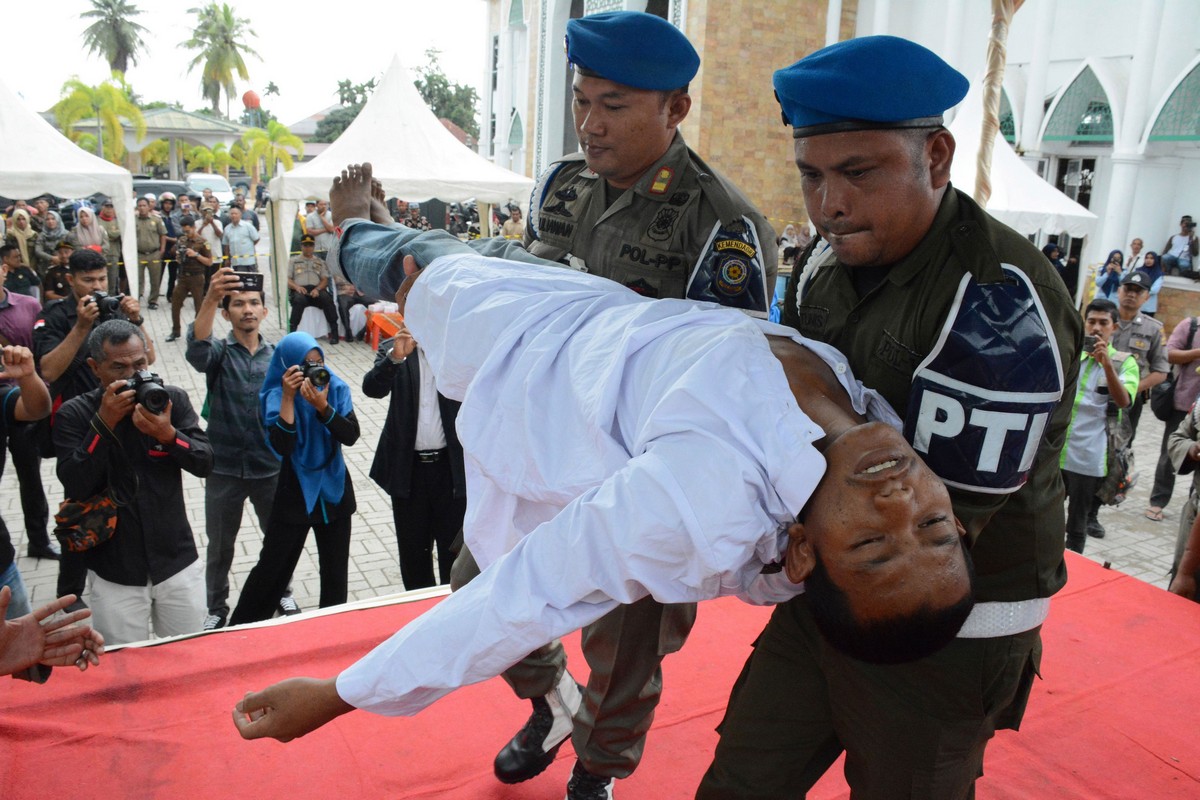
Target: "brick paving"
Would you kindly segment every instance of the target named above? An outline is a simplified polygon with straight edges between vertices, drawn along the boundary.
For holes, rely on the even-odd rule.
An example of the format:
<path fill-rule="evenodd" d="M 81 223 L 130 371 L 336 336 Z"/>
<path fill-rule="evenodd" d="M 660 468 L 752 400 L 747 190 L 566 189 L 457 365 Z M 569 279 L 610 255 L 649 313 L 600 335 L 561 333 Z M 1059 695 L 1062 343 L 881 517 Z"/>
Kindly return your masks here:
<path fill-rule="evenodd" d="M 350 600 L 361 600 L 403 591 L 389 497 L 367 476 L 387 410 L 387 400 L 368 399 L 361 391 L 361 378 L 372 366 L 374 353 L 366 344 L 344 341 L 336 346 L 324 346 L 329 367 L 350 385 L 362 434 L 355 446 L 343 449 L 359 507 L 353 519 L 348 588 Z M 18 555 L 18 565 L 35 606 L 54 598 L 58 563 L 24 557 L 27 549 L 15 473 L 9 468 L 0 482 L 0 513 L 10 528 Z M 147 327 L 156 344 L 158 356 L 153 368 L 167 383 L 185 388 L 198 411 L 206 393 L 204 376 L 192 369 L 184 359 L 185 341 L 165 342 L 171 327 L 169 302 L 161 302 L 153 312 L 143 305 Z M 262 532 L 252 508 L 247 504 L 238 538 L 231 576 L 231 608 L 236 602 L 242 586 L 261 549 Z M 294 598 L 306 610 L 318 607 L 319 575 L 315 541 L 311 535 L 293 577 Z M 207 540 L 204 523 L 204 497 L 203 480 L 184 473 L 185 510 L 203 560 Z M 269 273 L 266 277 L 270 313 L 263 326 L 263 335 L 275 343 L 286 333 L 286 320 L 274 306 Z M 52 459 L 43 462 L 43 479 L 52 513 L 63 497 Z M 185 303 L 182 314 L 184 329 L 194 316 L 190 300 Z M 223 337 L 230 328 L 218 315 L 214 334 Z M 260 256 L 260 269 L 269 272 L 268 258 Z"/>
<path fill-rule="evenodd" d="M 387 401 L 368 398 L 361 393 L 361 378 L 373 363 L 373 351 L 363 343 L 344 343 L 326 349 L 327 364 L 351 386 L 362 435 L 357 444 L 343 450 L 359 504 L 353 522 L 350 558 L 349 600 L 365 600 L 404 590 L 399 570 L 389 497 L 367 476 L 385 415 Z M 1102 509 L 1099 517 L 1108 530 L 1105 540 L 1088 539 L 1086 557 L 1165 589 L 1174 549 L 1180 511 L 1191 479 L 1181 479 L 1162 523 L 1144 519 L 1164 425 L 1146 409 L 1135 443 L 1139 482 L 1122 506 Z M 9 468 L 0 484 L 0 513 L 7 522 L 18 553 L 18 564 L 35 606 L 53 600 L 58 563 L 28 559 L 15 473 Z M 153 368 L 168 382 L 186 389 L 197 408 L 204 402 L 204 378 L 184 361 L 184 341 L 164 342 L 170 331 L 170 304 L 164 303 L 155 311 L 144 310 L 148 327 L 158 346 L 158 360 Z M 235 604 L 243 582 L 258 558 L 262 533 L 252 509 L 247 505 L 238 539 L 231 579 L 231 607 Z M 320 590 L 315 543 L 311 536 L 295 572 L 293 582 L 294 596 L 303 609 L 315 609 Z M 202 555 L 207 543 L 204 527 L 203 480 L 184 474 L 186 513 Z M 61 499 L 61 488 L 54 474 L 54 460 L 43 462 L 43 478 L 52 511 Z M 285 321 L 273 306 L 262 331 L 275 342 L 283 336 Z M 183 321 L 185 326 L 193 317 L 190 301 L 184 308 Z M 228 325 L 218 318 L 215 331 L 222 336 L 228 331 Z M 259 258 L 263 269 L 268 271 L 267 258 Z"/>

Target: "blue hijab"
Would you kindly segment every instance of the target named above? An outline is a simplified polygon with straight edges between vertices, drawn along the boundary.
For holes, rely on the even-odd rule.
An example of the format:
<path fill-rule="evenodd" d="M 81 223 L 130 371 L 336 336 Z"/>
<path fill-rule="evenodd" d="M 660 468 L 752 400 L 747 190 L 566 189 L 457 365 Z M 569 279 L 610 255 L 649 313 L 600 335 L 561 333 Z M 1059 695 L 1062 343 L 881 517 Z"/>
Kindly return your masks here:
<path fill-rule="evenodd" d="M 1124 275 L 1123 271 L 1124 257 L 1122 250 L 1116 249 L 1110 252 L 1105 262 L 1099 269 L 1099 286 L 1106 299 L 1113 299 Z M 1117 272 L 1107 273 L 1107 265 L 1113 261 L 1114 256 L 1119 256 Z"/>
<path fill-rule="evenodd" d="M 1154 263 L 1152 267 L 1143 266 L 1138 269 L 1149 276 L 1151 287 L 1158 280 L 1164 276 L 1161 259 L 1155 251 L 1147 251 L 1143 257 L 1143 265 L 1148 257 L 1153 257 Z"/>
<path fill-rule="evenodd" d="M 305 499 L 308 513 L 312 513 L 319 499 L 335 505 L 343 498 L 345 481 L 345 465 L 340 446 L 332 437 L 326 425 L 319 419 L 315 408 L 296 393 L 294 412 L 297 442 L 290 457 Z M 289 367 L 302 364 L 310 351 L 316 349 L 325 354 L 311 334 L 294 332 L 284 337 L 276 347 L 259 395 L 262 418 L 268 431 L 278 423 L 282 396 L 282 377 Z M 351 392 L 347 384 L 331 372 L 328 399 L 329 405 L 340 415 L 345 416 L 352 412 Z"/>

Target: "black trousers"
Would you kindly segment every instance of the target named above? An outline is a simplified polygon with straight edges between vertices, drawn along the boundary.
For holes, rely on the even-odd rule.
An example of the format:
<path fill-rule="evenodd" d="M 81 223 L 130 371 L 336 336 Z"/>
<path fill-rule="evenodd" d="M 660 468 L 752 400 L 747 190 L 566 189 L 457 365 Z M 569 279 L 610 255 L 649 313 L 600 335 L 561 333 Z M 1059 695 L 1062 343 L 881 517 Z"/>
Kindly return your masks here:
<path fill-rule="evenodd" d="M 368 306 L 365 297 L 356 295 L 352 296 L 342 295 L 338 295 L 337 302 L 340 317 L 342 321 L 347 337 L 351 339 L 355 338 L 355 332 L 353 331 L 350 323 L 349 312 L 352 307 L 356 305 Z"/>
<path fill-rule="evenodd" d="M 466 507 L 465 497 L 455 497 L 448 452 L 444 448 L 435 459 L 425 461 L 414 451 L 409 497 L 405 498 L 393 496 L 392 500 L 400 566 L 404 589 L 409 590 L 449 583 L 451 567 L 455 559 L 450 547 L 462 526 Z M 438 580 L 433 576 L 432 549 L 435 542 L 438 550 Z"/>
<path fill-rule="evenodd" d="M 330 330 L 329 337 L 332 342 L 338 340 L 337 314 L 333 296 L 327 291 L 321 290 L 315 298 L 305 293 L 289 291 L 289 296 L 291 307 L 289 326 L 290 331 L 296 331 L 305 309 L 311 306 L 319 307 L 324 314 Z"/>
<path fill-rule="evenodd" d="M 1084 475 L 1063 469 L 1062 474 L 1066 487 L 1067 507 L 1066 532 L 1066 548 L 1082 554 L 1085 546 L 1087 537 L 1086 530 L 1089 513 L 1094 503 L 1098 503 L 1096 493 L 1103 479 L 1102 477 Z"/>
<path fill-rule="evenodd" d="M 1189 412 L 1172 409 L 1170 417 L 1164 422 L 1164 430 L 1160 450 L 1160 456 L 1156 467 L 1154 482 L 1150 495 L 1149 506 L 1165 508 L 1172 497 L 1176 474 L 1168 454 L 1167 447 L 1170 436 L 1175 431 Z"/>
<path fill-rule="evenodd" d="M 265 532 L 259 561 L 248 576 L 230 621 L 232 625 L 271 619 L 281 598 L 285 593 L 301 554 L 310 529 L 314 532 L 318 549 L 320 578 L 320 608 L 343 603 L 347 600 L 348 566 L 351 520 L 349 516 L 323 524 L 280 522 L 274 513 Z"/>
<path fill-rule="evenodd" d="M 12 455 L 12 463 L 19 485 L 19 492 L 28 546 L 45 547 L 49 545 L 48 525 L 49 509 L 41 477 L 42 458 L 39 451 L 37 423 L 18 423 L 9 427 L 7 441 L 7 451 Z M 0 447 L 0 474 L 5 469 L 5 451 Z"/>

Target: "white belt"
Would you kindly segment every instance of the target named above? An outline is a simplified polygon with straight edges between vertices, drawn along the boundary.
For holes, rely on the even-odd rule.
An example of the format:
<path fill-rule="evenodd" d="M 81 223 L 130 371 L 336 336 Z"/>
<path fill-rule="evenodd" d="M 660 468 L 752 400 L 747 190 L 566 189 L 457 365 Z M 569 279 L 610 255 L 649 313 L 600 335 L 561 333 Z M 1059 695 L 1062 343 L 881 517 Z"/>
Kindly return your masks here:
<path fill-rule="evenodd" d="M 1050 604 L 1050 598 L 1039 598 L 1029 600 L 1010 602 L 977 602 L 957 635 L 957 638 L 993 638 L 1013 635 L 1030 630 L 1042 624 L 1048 615 Z"/>

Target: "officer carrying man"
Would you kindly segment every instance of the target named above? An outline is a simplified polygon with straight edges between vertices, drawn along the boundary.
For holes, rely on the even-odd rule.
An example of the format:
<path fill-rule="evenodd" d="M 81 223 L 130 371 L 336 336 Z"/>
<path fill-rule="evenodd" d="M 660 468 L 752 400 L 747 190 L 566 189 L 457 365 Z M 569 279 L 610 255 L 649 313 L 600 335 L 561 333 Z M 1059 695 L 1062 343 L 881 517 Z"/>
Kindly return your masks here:
<path fill-rule="evenodd" d="M 801 797 L 845 750 L 845 772 L 853 797 L 946 799 L 972 796 L 986 744 L 997 730 L 1018 727 L 1041 659 L 1040 627 L 1052 596 L 1065 584 L 1063 486 L 1058 464 L 1078 374 L 1081 320 L 1064 285 L 1038 250 L 948 183 L 956 143 L 941 116 L 965 97 L 969 82 L 930 50 L 896 37 L 871 36 L 830 45 L 775 73 L 774 85 L 787 124 L 792 125 L 804 204 L 820 235 L 798 259 L 785 298 L 783 323 L 842 350 L 860 381 L 883 394 L 905 421 L 905 436 L 949 488 L 955 513 L 966 529 L 977 574 L 977 607 L 989 609 L 982 624 L 965 626 L 951 644 L 929 658 L 903 666 L 873 665 L 841 656 L 820 638 L 805 594 L 777 607 L 732 693 L 714 759 L 697 794 L 699 800 Z"/>
<path fill-rule="evenodd" d="M 523 242 L 529 253 L 616 281 L 645 296 L 715 301 L 766 318 L 778 260 L 773 229 L 746 197 L 687 147 L 677 129 L 692 105 L 687 86 L 699 68 L 699 56 L 684 34 L 661 18 L 642 12 L 611 12 L 568 21 L 566 39 L 567 57 L 573 68 L 573 116 L 582 151 L 558 161 L 536 182 Z M 650 598 L 619 608 L 584 630 L 583 648 L 591 669 L 588 686 L 582 690 L 566 670 L 565 655 L 559 642 L 540 649 L 504 673 L 519 697 L 531 700 L 534 713 L 494 760 L 497 779 L 509 784 L 531 779 L 546 769 L 567 737 L 572 735 L 578 759 L 567 789 L 567 800 L 612 797 L 612 779 L 627 777 L 637 767 L 661 689 L 661 660 L 682 646 L 695 619 L 695 604 L 662 605 Z M 397 288 L 387 283 L 387 266 L 401 257 L 400 234 L 388 228 L 389 217 L 381 212 L 373 225 L 361 226 L 355 241 L 371 245 L 355 255 L 355 275 L 375 274 L 385 292 Z M 457 589 L 480 572 L 468 548 L 463 547 L 451 572 L 451 586 Z M 515 241 L 480 242 L 480 252 L 521 260 Z M 341 226 L 345 213 L 336 183 L 332 191 L 334 223 Z"/>
<path fill-rule="evenodd" d="M 687 147 L 678 128 L 692 106 L 688 88 L 701 59 L 683 33 L 660 17 L 640 12 L 611 12 L 568 21 L 566 37 L 567 58 L 573 68 L 573 114 L 582 152 L 564 156 L 536 181 L 523 243 L 531 253 L 606 277 L 649 297 L 705 299 L 765 316 L 768 309 L 766 287 L 774 287 L 777 255 L 772 227 L 743 194 Z M 582 695 L 567 670 L 565 654 L 557 641 L 537 651 L 504 674 L 518 697 L 530 699 L 535 710 L 525 725 L 499 753 L 493 767 L 499 780 L 514 784 L 542 773 L 571 733 L 578 758 L 567 792 L 568 800 L 612 796 L 612 779 L 626 777 L 636 769 L 661 691 L 661 660 L 683 644 L 695 620 L 695 604 L 663 605 L 649 597 L 631 606 L 622 606 L 584 630 L 583 648 L 592 671 Z M 456 588 L 479 571 L 465 547 L 451 575 Z"/>

